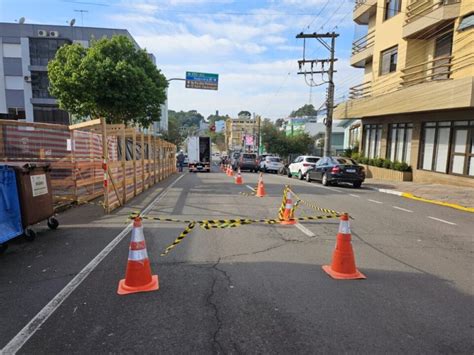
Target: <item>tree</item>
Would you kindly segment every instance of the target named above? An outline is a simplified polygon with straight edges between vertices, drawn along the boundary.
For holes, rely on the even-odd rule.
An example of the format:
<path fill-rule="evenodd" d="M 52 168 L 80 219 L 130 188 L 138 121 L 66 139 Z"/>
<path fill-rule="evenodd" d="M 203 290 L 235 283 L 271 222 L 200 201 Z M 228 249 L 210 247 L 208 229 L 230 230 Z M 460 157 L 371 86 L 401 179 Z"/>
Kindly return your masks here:
<path fill-rule="evenodd" d="M 165 77 L 150 60 L 145 50 L 137 49 L 128 37 L 122 36 L 115 36 L 110 39 L 105 38 L 91 42 L 90 48 L 85 48 L 78 43 L 63 46 L 58 50 L 55 57 L 48 65 L 48 75 L 50 83 L 49 92 L 57 98 L 60 107 L 74 115 L 92 118 L 104 117 L 108 123 L 138 124 L 146 128 L 154 121 L 159 121 L 160 115 L 160 105 L 164 103 L 166 98 L 165 90 L 168 85 Z"/>
<path fill-rule="evenodd" d="M 242 117 L 251 118 L 251 113 L 248 111 L 240 111 L 238 114 L 239 117 Z"/>
<path fill-rule="evenodd" d="M 317 115 L 317 111 L 312 104 L 305 104 L 305 105 L 296 110 L 291 112 L 290 117 L 294 117 L 311 116 L 315 116 Z"/>
<path fill-rule="evenodd" d="M 278 127 L 282 127 L 284 122 L 284 119 L 282 118 L 280 118 L 275 121 L 275 126 Z"/>
<path fill-rule="evenodd" d="M 170 117 L 169 115 L 168 120 L 168 131 L 163 134 L 162 138 L 168 141 L 169 142 L 173 143 L 178 147 L 180 146 L 183 141 L 183 138 L 180 132 L 180 127 L 176 118 L 174 117 Z"/>
<path fill-rule="evenodd" d="M 202 115 L 195 110 L 191 110 L 186 112 L 184 111 L 180 111 L 178 112 L 171 110 L 168 111 L 168 116 L 176 119 L 179 126 L 182 127 L 188 128 L 193 127 L 199 127 L 199 123 L 205 118 Z"/>

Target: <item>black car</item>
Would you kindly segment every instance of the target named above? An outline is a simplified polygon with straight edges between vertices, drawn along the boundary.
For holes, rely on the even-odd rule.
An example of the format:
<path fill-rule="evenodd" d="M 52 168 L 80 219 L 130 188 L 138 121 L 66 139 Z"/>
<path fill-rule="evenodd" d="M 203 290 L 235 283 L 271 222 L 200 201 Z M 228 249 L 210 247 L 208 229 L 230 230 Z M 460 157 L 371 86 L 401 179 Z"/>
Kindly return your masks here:
<path fill-rule="evenodd" d="M 306 179 L 309 183 L 312 180 L 317 180 L 322 182 L 322 184 L 326 186 L 332 183 L 351 183 L 355 188 L 359 188 L 365 179 L 365 172 L 363 167 L 359 165 L 352 159 L 344 157 L 324 157 L 317 162 L 315 167 L 308 171 L 306 175 Z"/>

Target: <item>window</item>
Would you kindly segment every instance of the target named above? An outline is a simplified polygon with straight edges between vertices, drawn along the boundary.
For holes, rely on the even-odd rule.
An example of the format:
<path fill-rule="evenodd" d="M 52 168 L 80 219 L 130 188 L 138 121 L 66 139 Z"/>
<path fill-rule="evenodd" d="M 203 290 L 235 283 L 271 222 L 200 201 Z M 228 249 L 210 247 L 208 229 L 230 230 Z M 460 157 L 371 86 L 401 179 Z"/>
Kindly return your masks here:
<path fill-rule="evenodd" d="M 458 28 L 458 31 L 463 31 L 468 29 L 474 27 L 474 13 L 470 13 L 463 17 Z"/>
<path fill-rule="evenodd" d="M 401 10 L 401 0 L 385 0 L 384 20 L 387 20 L 393 17 L 398 14 Z"/>
<path fill-rule="evenodd" d="M 469 121 L 439 122 L 428 122 L 423 125 L 421 154 L 420 161 L 420 167 L 421 169 L 445 173 L 474 176 L 474 120 Z"/>
<path fill-rule="evenodd" d="M 62 46 L 71 42 L 64 39 L 37 38 L 30 38 L 29 44 L 30 50 L 30 61 L 31 65 L 46 66 L 51 59 L 53 59 L 58 49 Z"/>
<path fill-rule="evenodd" d="M 31 75 L 33 98 L 53 98 L 50 94 L 48 89 L 49 85 L 49 81 L 48 77 L 47 72 L 32 72 Z"/>
<path fill-rule="evenodd" d="M 350 128 L 349 133 L 349 144 L 350 148 L 352 148 L 359 147 L 360 141 L 359 143 L 360 135 L 360 125 L 358 125 Z"/>
<path fill-rule="evenodd" d="M 8 58 L 21 58 L 21 45 L 19 44 L 15 44 L 3 43 L 2 48 L 3 46 L 3 57 Z"/>
<path fill-rule="evenodd" d="M 380 156 L 381 141 L 382 131 L 382 125 L 370 124 L 364 126 L 364 145 L 363 156 L 370 158 L 376 158 Z"/>
<path fill-rule="evenodd" d="M 411 142 L 412 136 L 413 124 L 409 123 L 399 123 L 397 124 L 390 124 L 389 127 L 388 143 L 387 148 L 387 158 L 393 161 L 398 161 L 405 162 L 410 165 L 411 153 Z"/>
<path fill-rule="evenodd" d="M 398 46 L 396 46 L 381 52 L 381 60 L 380 75 L 384 75 L 393 72 L 395 72 L 397 68 Z"/>
<path fill-rule="evenodd" d="M 313 163 L 317 163 L 319 159 L 317 158 L 313 158 L 309 157 L 305 159 L 306 162 Z"/>
<path fill-rule="evenodd" d="M 38 106 L 34 105 L 34 121 L 37 122 L 51 123 L 68 125 L 70 124 L 69 119 L 69 114 L 65 111 L 61 110 L 56 107 L 52 106 Z"/>

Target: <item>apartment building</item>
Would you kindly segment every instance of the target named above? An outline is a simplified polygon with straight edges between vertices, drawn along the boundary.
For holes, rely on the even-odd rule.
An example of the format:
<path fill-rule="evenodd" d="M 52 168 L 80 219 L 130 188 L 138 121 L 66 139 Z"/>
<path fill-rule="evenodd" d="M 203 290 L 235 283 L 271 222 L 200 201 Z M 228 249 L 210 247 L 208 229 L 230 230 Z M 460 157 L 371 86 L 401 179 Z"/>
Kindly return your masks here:
<path fill-rule="evenodd" d="M 339 104 L 334 111 L 335 119 L 361 119 L 362 125 L 361 152 L 368 157 L 379 157 L 407 162 L 413 168 L 413 180 L 417 182 L 439 183 L 474 186 L 474 0 L 356 0 L 353 16 L 354 22 L 366 29 L 366 34 L 353 42 L 351 65 L 364 70 L 364 81 L 351 88 L 348 101 Z"/>
<path fill-rule="evenodd" d="M 255 150 L 257 146 L 258 134 L 258 129 L 260 117 L 257 116 L 256 119 L 241 117 L 236 119 L 230 118 L 226 120 L 225 131 L 225 139 L 227 150 Z"/>
<path fill-rule="evenodd" d="M 125 35 L 138 45 L 127 30 L 83 27 L 11 23 L 0 23 L 0 119 L 25 120 L 31 122 L 40 122 L 70 124 L 69 113 L 59 109 L 55 98 L 51 96 L 48 90 L 49 82 L 47 74 L 47 64 L 55 55 L 58 48 L 66 44 L 79 43 L 88 48 L 91 39 L 109 38 L 115 35 Z M 150 59 L 154 61 L 153 54 Z"/>

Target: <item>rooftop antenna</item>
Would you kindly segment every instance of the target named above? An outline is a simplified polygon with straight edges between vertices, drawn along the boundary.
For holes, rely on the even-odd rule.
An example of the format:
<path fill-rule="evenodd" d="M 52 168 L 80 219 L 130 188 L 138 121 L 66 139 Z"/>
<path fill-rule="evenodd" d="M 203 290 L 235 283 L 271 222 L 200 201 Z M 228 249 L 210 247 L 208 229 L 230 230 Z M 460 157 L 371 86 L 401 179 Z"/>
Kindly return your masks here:
<path fill-rule="evenodd" d="M 69 23 L 69 24 L 71 27 L 74 26 L 76 21 L 74 17 Z"/>
<path fill-rule="evenodd" d="M 81 24 L 82 28 L 84 24 L 83 21 L 83 17 L 84 13 L 88 13 L 90 11 L 81 9 L 76 10 L 75 8 L 74 12 L 79 12 L 81 15 Z"/>
<path fill-rule="evenodd" d="M 25 17 L 22 17 L 18 20 L 19 24 L 24 24 L 26 20 Z"/>

